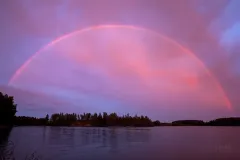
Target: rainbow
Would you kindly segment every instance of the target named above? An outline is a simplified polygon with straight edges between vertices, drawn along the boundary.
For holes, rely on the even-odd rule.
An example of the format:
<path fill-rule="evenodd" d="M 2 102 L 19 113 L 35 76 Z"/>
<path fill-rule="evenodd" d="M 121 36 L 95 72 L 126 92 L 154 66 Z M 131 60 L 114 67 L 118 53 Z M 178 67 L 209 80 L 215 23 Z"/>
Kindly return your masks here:
<path fill-rule="evenodd" d="M 95 30 L 105 28 L 124 28 L 150 32 L 174 44 L 183 50 L 187 54 L 188 54 L 196 59 L 201 66 L 201 67 L 205 68 L 208 75 L 213 78 L 214 81 L 219 90 L 222 92 L 226 106 L 228 109 L 232 109 L 232 106 L 230 101 L 219 82 L 216 79 L 211 73 L 200 59 L 192 52 L 188 49 L 184 47 L 175 41 L 166 36 L 163 35 L 151 30 L 139 27 L 128 25 L 96 25 L 98 26 L 94 26 L 79 30 L 69 33 L 57 38 L 46 45 L 39 50 L 25 62 L 24 63 L 21 67 L 19 67 L 9 80 L 8 85 L 13 85 L 18 76 L 19 76 L 30 63 L 33 59 L 37 57 L 41 52 L 45 50 L 49 47 L 52 46 L 62 40 L 72 36 L 76 34 L 78 34 L 93 30 Z"/>

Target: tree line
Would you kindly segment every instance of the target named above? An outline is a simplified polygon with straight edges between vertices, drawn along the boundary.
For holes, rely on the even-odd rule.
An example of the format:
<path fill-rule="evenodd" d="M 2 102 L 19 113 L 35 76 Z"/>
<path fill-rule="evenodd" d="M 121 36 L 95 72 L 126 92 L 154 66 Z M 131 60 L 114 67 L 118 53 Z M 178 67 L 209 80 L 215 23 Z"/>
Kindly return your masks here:
<path fill-rule="evenodd" d="M 105 112 L 101 113 L 85 113 L 81 114 L 71 113 L 72 114 L 66 113 L 55 113 L 50 116 L 46 114 L 46 117 L 42 118 L 31 117 L 23 116 L 16 116 L 17 110 L 17 105 L 14 101 L 14 97 L 0 92 L 0 126 L 27 125 L 39 125 L 62 126 L 97 126 L 101 127 L 112 126 L 133 126 L 137 127 L 158 126 L 240 126 L 240 117 L 220 118 L 216 119 L 208 122 L 206 122 L 199 120 L 182 120 L 176 121 L 169 123 L 160 123 L 160 121 L 152 121 L 149 117 L 141 115 L 141 116 L 136 115 L 132 116 L 128 114 L 120 116 L 115 113 L 109 113 Z"/>
<path fill-rule="evenodd" d="M 95 126 L 99 127 L 116 126 L 129 126 L 142 127 L 155 126 L 159 126 L 161 122 L 157 121 L 152 121 L 149 117 L 145 116 L 131 116 L 128 114 L 121 116 L 117 115 L 116 113 L 112 113 L 108 114 L 107 112 L 102 112 L 104 113 L 85 113 L 81 114 L 71 113 L 72 114 L 66 113 L 53 113 L 49 119 L 49 114 L 48 116 L 47 114 L 45 118 L 41 118 L 29 117 L 21 116 L 15 117 L 15 125 L 40 125 L 59 126 Z"/>
<path fill-rule="evenodd" d="M 15 125 L 40 125 L 63 126 L 100 126 L 104 127 L 105 126 L 151 126 L 160 125 L 160 121 L 155 121 L 153 122 L 149 117 L 145 116 L 131 116 L 128 114 L 121 116 L 120 116 L 115 113 L 110 113 L 110 114 L 106 112 L 100 113 L 85 113 L 81 114 L 71 113 L 72 114 L 66 113 L 58 113 L 52 114 L 50 118 L 48 114 L 46 117 L 42 118 L 31 117 L 23 116 L 15 116 L 15 115 L 17 111 L 17 105 L 14 101 L 14 97 L 0 92 L 0 125 L 6 125 L 10 126 Z"/>
<path fill-rule="evenodd" d="M 89 113 L 77 114 L 73 113 L 71 114 L 57 113 L 52 115 L 49 122 L 49 125 L 65 125 L 84 126 L 97 126 L 101 127 L 108 126 L 134 126 L 138 127 L 143 126 L 151 126 L 160 125 L 160 121 L 152 121 L 149 117 L 141 115 L 142 116 L 134 115 L 136 116 L 131 116 L 128 114 L 120 116 L 115 113 L 110 113 L 104 112 L 102 113 Z"/>

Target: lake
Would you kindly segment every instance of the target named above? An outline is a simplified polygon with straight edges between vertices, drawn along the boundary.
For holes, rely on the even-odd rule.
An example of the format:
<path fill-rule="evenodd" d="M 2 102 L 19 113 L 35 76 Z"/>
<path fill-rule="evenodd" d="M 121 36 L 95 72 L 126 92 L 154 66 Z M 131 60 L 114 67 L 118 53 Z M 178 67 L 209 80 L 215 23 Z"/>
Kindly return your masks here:
<path fill-rule="evenodd" d="M 9 134 L 4 137 L 6 138 L 0 141 L 0 154 L 7 159 L 25 160 L 29 159 L 52 160 L 97 160 L 131 160 L 135 159 L 142 160 L 216 160 L 240 160 L 240 127 L 163 127 L 141 128 L 104 128 L 58 127 L 14 127 Z"/>

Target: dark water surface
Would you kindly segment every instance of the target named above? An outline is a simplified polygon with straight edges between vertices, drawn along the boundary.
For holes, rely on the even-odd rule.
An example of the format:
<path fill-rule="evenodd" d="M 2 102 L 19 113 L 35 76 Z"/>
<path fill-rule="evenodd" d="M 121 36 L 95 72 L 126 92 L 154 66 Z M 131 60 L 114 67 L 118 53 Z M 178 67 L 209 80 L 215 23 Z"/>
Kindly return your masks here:
<path fill-rule="evenodd" d="M 14 127 L 8 135 L 4 135 L 6 140 L 1 140 L 0 153 L 2 157 L 19 160 L 31 159 L 54 160 L 109 160 L 131 160 L 135 159 L 142 160 L 209 160 L 240 160 L 240 127 L 165 127 L 143 128 L 92 128 L 58 127 Z"/>

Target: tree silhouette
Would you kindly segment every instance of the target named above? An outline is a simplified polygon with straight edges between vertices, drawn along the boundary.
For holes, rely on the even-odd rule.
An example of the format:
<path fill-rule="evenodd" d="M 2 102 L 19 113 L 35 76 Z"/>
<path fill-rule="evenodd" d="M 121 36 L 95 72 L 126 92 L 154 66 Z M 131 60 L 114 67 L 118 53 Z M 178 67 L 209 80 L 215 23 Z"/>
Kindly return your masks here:
<path fill-rule="evenodd" d="M 99 127 L 114 126 L 133 126 L 137 127 L 160 126 L 206 126 L 204 125 L 213 126 L 240 126 L 240 117 L 219 118 L 208 122 L 205 122 L 201 120 L 182 120 L 174 121 L 170 123 L 162 123 L 158 120 L 152 121 L 149 117 L 141 115 L 141 116 L 136 115 L 132 116 L 128 114 L 120 116 L 115 113 L 109 113 L 105 112 L 101 113 L 85 113 L 81 114 L 71 113 L 53 113 L 50 118 L 48 114 L 43 118 L 30 117 L 22 116 L 15 116 L 17 109 L 17 105 L 14 101 L 14 97 L 0 92 L 0 126 L 25 125 L 41 125 L 64 126 L 68 126 L 72 125 L 83 126 L 95 126 Z"/>
<path fill-rule="evenodd" d="M 52 114 L 50 120 L 48 124 L 54 126 L 67 126 L 71 125 L 78 126 L 96 126 L 100 127 L 113 126 L 127 126 L 144 127 L 151 126 L 160 125 L 160 121 L 155 122 L 155 123 L 151 121 L 151 119 L 146 116 L 140 116 L 136 115 L 133 117 L 128 114 L 126 115 L 120 116 L 116 114 L 118 113 L 108 113 L 104 112 L 99 114 L 95 113 L 88 113 L 78 114 L 74 113 L 70 114 L 68 113 L 64 114 L 62 113 L 58 113 Z"/>
<path fill-rule="evenodd" d="M 14 103 L 14 99 L 13 96 L 9 96 L 6 94 L 4 95 L 1 91 L 0 94 L 0 125 L 13 125 L 14 123 L 15 115 L 17 111 L 16 109 L 17 105 Z"/>
<path fill-rule="evenodd" d="M 240 117 L 230 117 L 228 118 L 220 118 L 207 122 L 207 125 L 214 126 L 240 126 Z"/>
<path fill-rule="evenodd" d="M 22 116 L 15 117 L 17 105 L 14 102 L 14 98 L 11 96 L 9 96 L 0 92 L 0 125 L 14 125 L 12 124 L 19 125 L 44 125 L 63 126 L 67 126 L 77 124 L 88 126 L 103 126 L 101 127 L 108 126 L 149 126 L 160 125 L 159 121 L 154 123 L 146 116 L 140 116 L 136 115 L 132 117 L 129 114 L 120 116 L 115 113 L 109 113 L 105 112 L 97 114 L 98 113 L 85 113 L 81 114 L 71 113 L 56 113 L 52 114 L 50 119 L 48 114 L 43 118 L 30 117 Z"/>
<path fill-rule="evenodd" d="M 45 118 L 45 124 L 47 125 L 49 121 L 49 115 L 47 114 Z"/>

